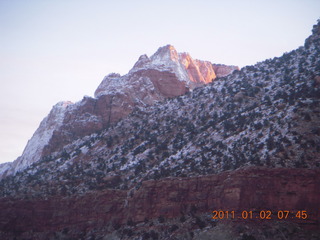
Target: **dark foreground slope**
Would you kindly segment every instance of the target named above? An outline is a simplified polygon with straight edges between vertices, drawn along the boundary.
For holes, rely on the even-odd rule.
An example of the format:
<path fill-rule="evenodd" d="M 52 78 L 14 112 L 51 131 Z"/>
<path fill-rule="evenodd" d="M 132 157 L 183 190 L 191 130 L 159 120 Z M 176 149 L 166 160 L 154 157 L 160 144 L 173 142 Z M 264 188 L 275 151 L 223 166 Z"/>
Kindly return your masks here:
<path fill-rule="evenodd" d="M 313 34 L 305 41 L 305 46 L 279 57 L 246 67 L 226 77 L 217 79 L 207 86 L 198 88 L 183 96 L 170 99 L 149 108 L 139 107 L 130 115 L 115 125 L 65 146 L 63 152 L 54 152 L 22 172 L 1 181 L 1 209 L 11 209 L 1 213 L 1 228 L 3 236 L 43 236 L 56 236 L 74 236 L 81 231 L 83 239 L 91 236 L 95 230 L 100 236 L 112 234 L 130 239 L 136 226 L 141 232 L 136 237 L 142 236 L 142 227 L 151 239 L 167 238 L 179 229 L 183 232 L 202 227 L 203 234 L 213 227 L 210 212 L 216 209 L 259 212 L 267 209 L 273 212 L 284 210 L 309 212 L 306 220 L 293 216 L 289 220 L 304 226 L 319 228 L 319 217 L 317 209 L 319 205 L 320 127 L 320 54 L 320 24 L 313 27 Z M 169 225 L 164 224 L 167 218 L 179 219 Z M 160 235 L 161 228 L 170 235 Z M 276 239 L 267 234 L 263 239 Z M 287 229 L 284 239 L 290 237 Z M 239 238 L 245 239 L 244 230 Z M 299 231 L 299 225 L 291 231 Z M 275 230 L 279 226 L 274 222 Z M 184 222 L 190 223 L 184 227 Z"/>

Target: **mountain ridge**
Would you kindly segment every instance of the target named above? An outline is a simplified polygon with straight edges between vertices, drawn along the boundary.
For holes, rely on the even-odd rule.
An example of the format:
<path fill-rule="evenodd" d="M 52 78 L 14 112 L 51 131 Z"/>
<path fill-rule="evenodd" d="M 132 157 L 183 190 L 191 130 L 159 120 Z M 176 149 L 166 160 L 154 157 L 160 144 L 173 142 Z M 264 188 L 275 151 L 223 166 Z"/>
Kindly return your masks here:
<path fill-rule="evenodd" d="M 188 53 L 179 54 L 172 45 L 167 45 L 159 48 L 149 59 L 146 55 L 141 55 L 132 69 L 125 75 L 121 76 L 120 74 L 112 73 L 105 77 L 95 91 L 94 98 L 85 96 L 82 100 L 76 103 L 68 102 L 60 102 L 54 106 L 47 117 L 43 120 L 31 139 L 28 142 L 21 156 L 11 164 L 0 165 L 0 178 L 9 175 L 15 174 L 19 171 L 24 169 L 33 163 L 57 150 L 63 146 L 75 140 L 100 130 L 118 121 L 129 114 L 137 106 L 146 106 L 151 105 L 158 101 L 163 101 L 164 99 L 181 95 L 194 88 L 210 82 L 216 78 L 215 71 L 229 74 L 238 68 L 234 66 L 218 65 L 214 65 L 207 61 L 193 60 Z M 192 65 L 191 71 L 189 66 Z"/>
<path fill-rule="evenodd" d="M 312 34 L 301 48 L 247 67 L 179 96 L 165 99 L 149 106 L 139 105 L 127 116 L 116 123 L 63 146 L 63 150 L 53 152 L 14 176 L 8 176 L 0 181 L 0 204 L 5 210 L 0 221 L 0 236 L 9 239 L 17 236 L 21 239 L 38 236 L 85 239 L 93 238 L 118 239 L 200 239 L 201 234 L 229 236 L 230 231 L 237 235 L 229 239 L 318 239 L 320 233 L 312 232 L 311 228 L 319 230 L 319 216 L 318 207 L 320 203 L 319 175 L 320 157 L 320 21 L 313 28 Z M 270 212 L 275 213 L 286 211 L 293 213 L 304 211 L 308 216 L 305 220 L 295 214 L 288 219 L 279 219 L 274 213 L 271 220 L 244 219 L 245 223 L 239 224 L 240 220 L 231 221 L 223 219 L 212 221 L 212 210 L 247 212 L 254 214 Z M 234 224 L 234 228 L 227 232 L 219 232 L 221 226 L 229 226 Z M 288 225 L 291 221 L 297 225 Z M 32 232 L 35 227 L 39 232 Z"/>
<path fill-rule="evenodd" d="M 172 98 L 147 107 L 136 107 L 130 116 L 103 130 L 64 146 L 63 150 L 50 154 L 35 166 L 36 169 L 45 169 L 42 179 L 43 189 L 49 187 L 44 178 L 56 175 L 55 170 L 63 171 L 61 177 L 71 184 L 69 188 L 75 190 L 75 185 L 80 178 L 82 183 L 76 187 L 77 191 L 87 191 L 91 188 L 99 188 L 98 182 L 103 183 L 103 175 L 114 177 L 119 180 L 113 187 L 123 189 L 130 188 L 142 180 L 173 176 L 191 176 L 211 174 L 240 167 L 253 165 L 273 167 L 297 167 L 316 168 L 320 167 L 319 142 L 319 87 L 317 80 L 320 75 L 318 52 L 319 52 L 319 34 L 314 34 L 306 40 L 306 46 L 285 54 L 281 57 L 259 63 L 254 66 L 248 66 L 201 88 L 197 88 L 180 97 Z M 94 172 L 99 174 L 99 180 L 90 177 Z M 22 185 L 23 179 L 16 178 Z"/>

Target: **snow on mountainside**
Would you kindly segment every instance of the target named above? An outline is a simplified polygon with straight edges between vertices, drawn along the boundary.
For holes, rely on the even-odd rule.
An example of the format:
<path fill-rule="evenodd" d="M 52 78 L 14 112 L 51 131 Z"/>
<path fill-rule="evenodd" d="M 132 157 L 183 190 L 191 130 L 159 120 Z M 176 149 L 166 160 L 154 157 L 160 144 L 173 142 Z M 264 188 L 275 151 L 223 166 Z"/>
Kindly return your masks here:
<path fill-rule="evenodd" d="M 18 171 L 24 169 L 30 165 L 34 162 L 41 158 L 44 146 L 48 144 L 50 139 L 52 136 L 54 131 L 58 130 L 61 125 L 62 125 L 67 106 L 74 103 L 70 102 L 59 102 L 53 107 L 48 116 L 43 119 L 39 127 L 35 132 L 32 137 L 28 142 L 23 152 L 22 156 L 18 157 L 13 163 L 5 163 L 7 164 L 5 168 L 0 167 L 0 175 L 5 173 L 5 175 L 9 175 L 14 174 Z"/>
<path fill-rule="evenodd" d="M 111 74 L 102 82 L 95 98 L 85 97 L 81 102 L 68 105 L 64 111 L 62 124 L 43 149 L 42 158 L 23 170 L 0 180 L 0 239 L 200 239 L 208 239 L 213 236 L 219 236 L 224 239 L 319 239 L 320 157 L 320 20 L 303 46 L 283 55 L 241 69 L 189 92 L 186 83 L 194 84 L 191 80 L 181 81 L 177 72 L 183 54 L 178 54 L 166 47 L 153 64 L 152 57 L 142 56 L 131 72 L 124 76 Z M 252 213 L 256 218 L 215 219 L 211 213 L 217 209 L 241 213 Z M 194 79 L 202 79 L 197 74 L 208 76 L 204 69 L 210 69 L 207 64 L 189 60 L 191 66 L 181 73 L 191 73 Z M 216 76 L 223 76 L 227 71 L 223 65 L 212 65 Z M 272 212 L 271 219 L 262 218 L 261 213 Z M 172 61 L 167 67 L 161 65 L 161 59 Z M 289 212 L 288 218 L 279 216 L 284 210 Z M 307 218 L 299 217 L 303 212 Z"/>
<path fill-rule="evenodd" d="M 95 133 L 66 144 L 61 151 L 55 151 L 17 175 L 0 181 L 3 196 L 25 196 L 70 195 L 109 188 L 116 189 L 138 189 L 145 180 L 169 177 L 187 177 L 212 174 L 248 166 L 263 166 L 271 168 L 283 167 L 290 168 L 320 168 L 320 23 L 313 28 L 313 34 L 306 41 L 304 46 L 278 57 L 249 66 L 178 97 L 168 99 L 148 107 L 139 106 L 126 118 Z M 141 61 L 148 61 L 143 56 Z"/>
<path fill-rule="evenodd" d="M 61 151 L 63 147 L 77 139 L 101 130 L 111 125 L 130 114 L 135 107 L 152 105 L 167 98 L 175 97 L 183 94 L 194 88 L 210 82 L 216 78 L 215 71 L 222 72 L 226 75 L 239 68 L 234 66 L 214 65 L 207 61 L 193 60 L 188 53 L 178 53 L 171 44 L 158 49 L 156 53 L 149 58 L 145 55 L 142 55 L 129 73 L 123 76 L 113 73 L 105 77 L 95 92 L 95 98 L 85 97 L 80 102 L 73 104 L 69 102 L 59 103 L 54 107 L 48 116 L 43 120 L 31 139 L 29 141 L 22 155 L 11 164 L 7 164 L 5 168 L 0 166 L 1 177 L 13 174 L 25 168 L 56 151 Z M 11 165 L 10 169 L 7 165 Z"/>
<path fill-rule="evenodd" d="M 2 175 L 12 167 L 12 163 L 11 162 L 8 162 L 0 164 L 0 175 Z"/>
<path fill-rule="evenodd" d="M 157 86 L 165 79 L 161 79 L 160 75 L 165 73 L 169 74 L 172 73 L 181 82 L 185 83 L 186 89 L 193 89 L 196 87 L 212 82 L 217 77 L 227 76 L 235 70 L 239 70 L 239 68 L 235 66 L 228 66 L 220 64 L 213 64 L 208 61 L 195 60 L 187 53 L 178 53 L 172 45 L 168 45 L 159 48 L 156 53 L 149 58 L 147 55 L 140 56 L 138 60 L 128 74 L 123 76 L 119 74 L 113 73 L 106 76 L 95 92 L 96 97 L 103 94 L 108 94 L 111 92 L 125 92 L 128 87 L 130 88 L 133 80 L 136 75 L 140 75 L 142 71 L 150 74 L 146 77 L 152 80 L 147 82 L 143 85 L 157 88 Z M 159 77 L 156 81 L 152 79 L 152 75 L 158 75 Z M 181 95 L 180 92 L 175 96 Z M 143 79 L 139 79 L 140 82 Z M 166 90 L 162 92 L 166 93 Z"/>

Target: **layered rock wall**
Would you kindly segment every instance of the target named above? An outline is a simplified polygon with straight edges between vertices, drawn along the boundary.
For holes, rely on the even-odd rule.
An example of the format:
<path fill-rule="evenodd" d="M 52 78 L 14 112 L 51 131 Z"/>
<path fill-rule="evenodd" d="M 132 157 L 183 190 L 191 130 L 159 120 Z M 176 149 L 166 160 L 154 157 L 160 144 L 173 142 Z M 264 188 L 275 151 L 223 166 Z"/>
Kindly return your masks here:
<path fill-rule="evenodd" d="M 162 216 L 166 218 L 173 218 L 185 215 L 206 213 L 211 214 L 213 210 L 235 211 L 239 213 L 244 210 L 257 212 L 270 210 L 274 213 L 287 210 L 295 213 L 299 211 L 306 211 L 307 219 L 300 219 L 291 214 L 287 220 L 314 227 L 320 227 L 320 215 L 319 211 L 320 199 L 320 170 L 296 169 L 281 169 L 249 168 L 215 175 L 186 178 L 169 178 L 156 181 L 152 180 L 143 182 L 141 187 L 137 191 L 107 190 L 96 192 L 92 192 L 82 196 L 69 197 L 55 196 L 45 200 L 41 199 L 20 200 L 16 199 L 0 199 L 0 228 L 2 236 L 7 232 L 26 232 L 30 231 L 41 232 L 59 231 L 66 228 L 78 231 L 87 231 L 93 228 L 97 229 L 114 224 L 120 225 L 125 224 L 129 221 L 136 222 L 141 222 L 147 219 L 154 219 Z M 262 221 L 258 219 L 234 219 L 238 221 Z M 276 215 L 272 215 L 272 220 L 279 221 Z M 209 216 L 207 221 L 211 221 Z"/>

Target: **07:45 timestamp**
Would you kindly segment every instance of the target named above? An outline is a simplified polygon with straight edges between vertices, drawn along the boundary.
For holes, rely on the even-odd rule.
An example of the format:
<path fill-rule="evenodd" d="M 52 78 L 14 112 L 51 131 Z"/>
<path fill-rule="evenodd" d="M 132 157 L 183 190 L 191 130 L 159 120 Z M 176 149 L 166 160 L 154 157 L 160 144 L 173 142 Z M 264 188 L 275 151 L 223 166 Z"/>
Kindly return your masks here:
<path fill-rule="evenodd" d="M 254 211 L 247 211 L 245 210 L 240 212 L 232 211 L 215 210 L 211 212 L 213 213 L 212 219 L 218 220 L 227 219 L 240 219 L 244 220 L 249 219 L 254 219 L 267 220 L 276 219 L 280 220 L 285 219 L 307 219 L 308 217 L 307 211 L 304 210 L 296 211 L 281 210 L 272 212 L 273 211 L 268 210 Z"/>

